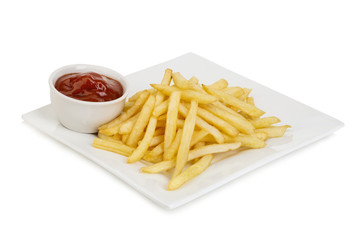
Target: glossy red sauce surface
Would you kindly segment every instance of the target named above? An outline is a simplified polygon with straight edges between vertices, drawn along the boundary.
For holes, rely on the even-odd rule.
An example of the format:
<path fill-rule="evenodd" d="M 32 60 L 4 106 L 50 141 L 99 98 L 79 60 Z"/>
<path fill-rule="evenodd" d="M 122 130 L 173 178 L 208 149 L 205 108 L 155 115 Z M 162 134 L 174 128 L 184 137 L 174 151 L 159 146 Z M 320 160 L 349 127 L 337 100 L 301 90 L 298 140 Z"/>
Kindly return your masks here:
<path fill-rule="evenodd" d="M 55 83 L 55 87 L 58 91 L 67 96 L 73 98 L 80 100 L 94 102 L 101 102 L 110 101 L 118 98 L 123 95 L 123 88 L 119 81 L 113 79 L 103 75 L 93 72 L 87 72 L 83 73 L 72 73 L 64 75 L 57 79 Z"/>

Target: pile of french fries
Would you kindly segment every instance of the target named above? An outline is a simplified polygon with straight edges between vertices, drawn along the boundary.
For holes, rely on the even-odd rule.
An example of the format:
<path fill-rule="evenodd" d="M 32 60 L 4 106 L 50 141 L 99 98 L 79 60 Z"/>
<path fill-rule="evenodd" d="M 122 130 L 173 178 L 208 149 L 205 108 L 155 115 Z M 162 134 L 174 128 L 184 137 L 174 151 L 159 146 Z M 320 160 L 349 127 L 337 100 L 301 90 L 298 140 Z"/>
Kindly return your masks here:
<path fill-rule="evenodd" d="M 97 148 L 117 153 L 128 157 L 127 163 L 142 161 L 146 165 L 140 169 L 144 173 L 161 173 L 167 171 L 172 174 L 166 190 L 175 190 L 191 179 L 202 173 L 211 163 L 215 154 L 237 149 L 242 150 L 253 148 L 262 148 L 266 146 L 265 141 L 269 138 L 282 137 L 289 125 L 272 126 L 281 121 L 276 117 L 261 117 L 265 112 L 255 106 L 253 97 L 249 96 L 251 89 L 239 87 L 229 87 L 227 80 L 221 79 L 210 85 L 201 85 L 195 76 L 187 80 L 179 72 L 173 73 L 172 69 L 166 69 L 161 84 L 150 84 L 152 88 L 140 91 L 129 98 L 121 115 L 100 127 L 98 133 L 98 137 L 94 139 L 93 146 Z"/>

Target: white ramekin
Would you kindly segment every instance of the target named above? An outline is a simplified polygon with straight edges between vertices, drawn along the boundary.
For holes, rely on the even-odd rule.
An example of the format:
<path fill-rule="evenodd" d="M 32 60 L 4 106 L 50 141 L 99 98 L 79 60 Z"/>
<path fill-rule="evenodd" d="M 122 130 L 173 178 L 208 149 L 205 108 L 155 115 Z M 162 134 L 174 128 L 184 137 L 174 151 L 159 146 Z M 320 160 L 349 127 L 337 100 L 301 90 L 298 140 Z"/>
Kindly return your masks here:
<path fill-rule="evenodd" d="M 116 117 L 122 112 L 126 98 L 128 94 L 128 85 L 126 79 L 120 74 L 110 69 L 101 66 L 82 64 L 74 64 L 62 67 L 56 70 L 50 75 L 49 80 L 51 104 L 58 117 L 59 122 L 68 129 L 79 132 L 86 133 L 97 133 L 98 127 Z M 73 73 L 89 72 L 90 71 L 95 72 L 109 77 L 120 82 L 123 88 L 123 95 L 119 98 L 111 101 L 101 102 L 91 102 L 79 100 L 69 97 L 59 92 L 54 86 L 57 79 L 63 75 Z"/>

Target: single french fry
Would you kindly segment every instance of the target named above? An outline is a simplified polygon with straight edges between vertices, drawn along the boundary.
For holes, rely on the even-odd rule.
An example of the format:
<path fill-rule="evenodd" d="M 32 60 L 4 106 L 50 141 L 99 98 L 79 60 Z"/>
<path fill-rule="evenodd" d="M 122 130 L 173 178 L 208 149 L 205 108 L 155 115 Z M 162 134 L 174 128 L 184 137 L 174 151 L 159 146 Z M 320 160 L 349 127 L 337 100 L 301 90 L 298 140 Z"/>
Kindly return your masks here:
<path fill-rule="evenodd" d="M 241 142 L 243 147 L 256 148 L 262 148 L 266 146 L 266 145 L 265 141 L 257 137 L 257 135 L 255 136 L 240 134 L 238 136 L 234 137 L 230 137 L 225 135 L 225 141 L 230 143 L 235 142 Z M 205 140 L 204 138 L 201 140 Z"/>
<path fill-rule="evenodd" d="M 265 112 L 261 110 L 254 106 L 234 97 L 233 96 L 216 89 L 203 85 L 203 88 L 210 94 L 217 97 L 219 99 L 225 103 L 235 107 L 237 108 L 246 114 L 254 118 L 262 116 Z"/>
<path fill-rule="evenodd" d="M 171 80 L 172 76 L 172 71 L 173 73 L 172 69 L 167 68 L 165 71 L 163 78 L 161 82 L 162 85 L 168 85 L 166 86 L 170 85 Z"/>
<path fill-rule="evenodd" d="M 178 109 L 180 101 L 181 94 L 180 90 L 172 93 L 169 99 L 169 105 L 167 113 L 166 123 L 164 137 L 164 146 L 166 152 L 172 142 L 176 134 L 177 125 Z"/>
<path fill-rule="evenodd" d="M 252 125 L 256 128 L 263 128 L 271 126 L 273 124 L 280 122 L 280 120 L 276 117 L 272 116 L 274 117 L 268 117 L 253 119 L 249 120 Z"/>
<path fill-rule="evenodd" d="M 206 104 L 211 103 L 217 100 L 218 99 L 214 96 L 200 92 L 201 91 L 187 90 L 182 90 L 181 97 L 182 100 L 189 101 L 196 100 L 201 104 Z M 152 87 L 160 91 L 164 94 L 168 96 L 170 96 L 172 92 L 179 91 L 181 91 L 181 89 L 177 87 L 173 86 L 168 86 L 157 84 L 150 84 Z"/>
<path fill-rule="evenodd" d="M 120 142 L 116 142 L 115 140 L 108 140 L 99 138 L 95 138 L 93 141 L 93 147 L 100 149 L 109 151 L 120 154 L 126 156 L 130 156 L 134 150 L 134 148 L 130 147 L 125 145 Z"/>
<path fill-rule="evenodd" d="M 178 72 L 172 74 L 173 81 L 175 85 L 176 86 L 182 89 L 192 89 L 193 85 L 192 86 L 192 82 L 190 82 L 182 75 Z"/>
<path fill-rule="evenodd" d="M 192 100 L 191 103 L 190 109 L 187 116 L 185 120 L 185 123 L 183 129 L 181 141 L 178 151 L 176 161 L 176 165 L 173 173 L 173 177 L 177 176 L 183 169 L 185 165 L 188 160 L 188 156 L 190 145 L 190 144 L 194 129 L 196 120 L 198 104 L 197 100 Z"/>
<path fill-rule="evenodd" d="M 203 106 L 202 107 L 215 115 L 229 123 L 242 133 L 250 134 L 254 134 L 254 126 L 246 119 L 241 115 L 236 113 L 232 114 L 229 112 L 234 110 L 229 109 L 229 111 L 226 111 L 221 108 L 217 107 L 216 105 L 210 104 L 206 106 L 201 105 Z"/>
<path fill-rule="evenodd" d="M 206 131 L 214 137 L 218 143 L 222 143 L 224 142 L 224 138 L 222 133 L 219 130 L 202 119 L 200 117 L 196 116 L 196 126 Z M 180 104 L 179 107 L 179 111 L 183 117 L 187 117 L 188 113 L 188 110 L 184 105 Z"/>
<path fill-rule="evenodd" d="M 134 115 L 138 112 L 139 112 L 141 108 L 144 104 L 148 98 L 150 94 L 148 91 L 142 91 L 132 107 L 113 120 L 106 124 L 102 125 L 99 129 L 100 130 L 111 127 L 113 127 L 125 121 Z"/>
<path fill-rule="evenodd" d="M 214 144 L 208 145 L 198 148 L 194 149 L 189 152 L 188 159 L 189 161 L 196 158 L 201 157 L 205 155 L 210 154 L 224 152 L 237 149 L 242 146 L 242 143 L 240 142 L 234 142 L 234 143 Z"/>
<path fill-rule="evenodd" d="M 127 160 L 127 163 L 133 163 L 140 160 L 144 155 L 149 147 L 151 141 L 153 137 L 155 131 L 157 120 L 155 117 L 151 117 L 148 124 L 144 137 L 141 142 L 139 146 L 135 149 L 131 155 Z"/>
<path fill-rule="evenodd" d="M 228 83 L 225 79 L 221 79 L 208 86 L 209 87 L 213 88 L 214 89 L 223 90 L 221 89 L 227 88 L 228 84 Z"/>
<path fill-rule="evenodd" d="M 170 146 L 168 147 L 167 151 L 164 151 L 164 160 L 167 161 L 172 160 L 176 154 L 178 150 L 181 141 L 182 133 L 183 129 L 178 129 L 178 130 L 174 139 Z"/>
<path fill-rule="evenodd" d="M 175 167 L 175 161 L 171 160 L 167 161 L 163 161 L 150 166 L 140 168 L 141 172 L 146 173 L 159 173 L 163 171 L 166 171 L 170 169 Z"/>
<path fill-rule="evenodd" d="M 213 156 L 211 154 L 203 156 L 200 160 L 199 160 L 184 171 L 174 178 L 170 180 L 169 184 L 167 186 L 167 190 L 175 190 L 182 186 L 183 184 L 199 175 L 208 168 L 208 167 L 211 163 Z"/>
<path fill-rule="evenodd" d="M 141 110 L 139 116 L 136 121 L 132 130 L 130 133 L 128 138 L 126 144 L 132 147 L 135 147 L 140 138 L 140 137 L 149 121 L 150 118 L 153 111 L 154 106 L 155 102 L 155 97 L 151 94 Z"/>
<path fill-rule="evenodd" d="M 271 138 L 282 137 L 287 129 L 288 128 L 292 126 L 288 125 L 285 125 L 283 126 L 272 126 L 265 128 L 260 128 L 255 130 L 256 133 L 261 132 L 266 133 L 270 139 Z"/>

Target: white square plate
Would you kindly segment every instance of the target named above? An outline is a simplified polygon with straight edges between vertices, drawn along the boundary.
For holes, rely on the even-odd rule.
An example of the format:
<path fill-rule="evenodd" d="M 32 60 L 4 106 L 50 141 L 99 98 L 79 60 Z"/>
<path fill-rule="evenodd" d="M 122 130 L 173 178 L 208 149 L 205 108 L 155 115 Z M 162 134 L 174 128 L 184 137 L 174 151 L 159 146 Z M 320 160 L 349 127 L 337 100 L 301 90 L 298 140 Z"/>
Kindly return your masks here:
<path fill-rule="evenodd" d="M 265 116 L 276 116 L 280 118 L 283 124 L 288 124 L 293 127 L 288 130 L 283 138 L 267 140 L 267 147 L 261 149 L 249 150 L 241 152 L 232 152 L 219 155 L 208 169 L 198 177 L 187 183 L 178 190 L 174 191 L 165 191 L 169 177 L 161 174 L 148 174 L 140 173 L 139 168 L 144 165 L 142 163 L 126 164 L 126 158 L 117 154 L 93 148 L 91 145 L 95 135 L 74 132 L 63 127 L 58 121 L 50 105 L 46 106 L 23 115 L 23 119 L 30 124 L 47 134 L 87 157 L 118 177 L 155 202 L 170 209 L 180 206 L 209 192 L 241 176 L 246 173 L 299 148 L 316 141 L 330 134 L 343 126 L 342 122 L 303 104 L 228 70 L 194 54 L 190 53 L 169 61 L 126 76 L 132 87 L 130 94 L 149 87 L 149 83 L 159 83 L 163 76 L 165 68 L 170 68 L 183 74 L 187 79 L 195 75 L 202 83 L 207 84 L 223 78 L 227 79 L 231 86 L 240 86 L 252 89 L 251 95 L 255 98 L 256 105 L 266 112 Z"/>

